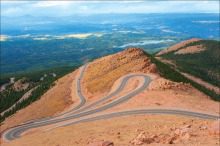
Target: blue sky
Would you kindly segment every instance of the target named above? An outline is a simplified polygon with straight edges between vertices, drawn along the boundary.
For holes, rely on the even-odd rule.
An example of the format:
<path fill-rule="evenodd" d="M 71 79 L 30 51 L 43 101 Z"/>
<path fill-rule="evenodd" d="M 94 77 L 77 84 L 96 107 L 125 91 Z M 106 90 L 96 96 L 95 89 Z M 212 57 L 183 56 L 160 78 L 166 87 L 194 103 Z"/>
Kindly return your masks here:
<path fill-rule="evenodd" d="M 1 1 L 1 16 L 21 16 L 25 15 L 40 16 L 70 16 L 76 14 L 84 14 L 84 15 L 100 13 L 219 13 L 219 1 L 191 1 L 186 1 L 116 1 L 92 1 L 88 2 L 84 1 Z"/>

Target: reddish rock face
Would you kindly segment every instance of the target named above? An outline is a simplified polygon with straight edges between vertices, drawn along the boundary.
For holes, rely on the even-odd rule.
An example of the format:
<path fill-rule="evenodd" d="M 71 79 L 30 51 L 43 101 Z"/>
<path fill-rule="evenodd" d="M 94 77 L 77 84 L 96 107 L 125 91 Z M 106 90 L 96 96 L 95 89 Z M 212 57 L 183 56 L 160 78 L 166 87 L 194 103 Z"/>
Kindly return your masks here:
<path fill-rule="evenodd" d="M 98 142 L 93 142 L 88 144 L 87 146 L 114 146 L 114 143 L 110 141 L 96 141 Z"/>
<path fill-rule="evenodd" d="M 108 141 L 104 141 L 102 144 L 102 146 L 114 146 L 113 142 Z"/>
<path fill-rule="evenodd" d="M 157 66 L 155 64 L 151 64 L 149 67 L 149 72 L 152 73 L 158 73 Z"/>
<path fill-rule="evenodd" d="M 191 128 L 191 125 L 183 125 L 182 127 L 178 128 L 174 128 L 170 133 L 166 134 L 152 134 L 146 133 L 143 131 L 138 134 L 135 138 L 130 141 L 131 144 L 136 145 L 153 144 L 151 143 L 164 144 L 176 144 L 181 142 L 185 142 L 189 141 L 189 140 L 191 136 L 190 132 Z"/>
<path fill-rule="evenodd" d="M 139 48 L 129 48 L 115 54 L 106 56 L 95 60 L 89 64 L 86 70 L 84 77 L 84 83 L 87 92 L 93 94 L 106 92 L 110 90 L 116 80 L 125 75 L 131 73 L 152 73 L 157 74 L 157 69 L 156 65 L 152 64 L 151 59 L 145 54 L 144 50 L 143 50 Z"/>

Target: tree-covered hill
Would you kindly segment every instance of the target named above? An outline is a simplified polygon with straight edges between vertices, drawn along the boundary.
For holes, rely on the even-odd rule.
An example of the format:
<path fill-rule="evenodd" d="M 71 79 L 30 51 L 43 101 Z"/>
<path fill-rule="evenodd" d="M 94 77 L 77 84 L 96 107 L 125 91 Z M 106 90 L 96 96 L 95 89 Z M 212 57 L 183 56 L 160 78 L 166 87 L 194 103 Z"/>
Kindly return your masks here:
<path fill-rule="evenodd" d="M 175 63 L 178 70 L 188 73 L 200 78 L 205 81 L 217 86 L 220 86 L 220 41 L 212 40 L 199 40 L 201 41 L 192 42 L 183 46 L 179 47 L 177 50 L 164 54 L 163 54 L 158 57 L 162 57 L 164 59 L 170 60 L 174 63 Z M 203 49 L 204 50 L 192 53 L 176 53 L 180 50 L 183 50 L 190 47 L 193 48 L 199 47 Z"/>

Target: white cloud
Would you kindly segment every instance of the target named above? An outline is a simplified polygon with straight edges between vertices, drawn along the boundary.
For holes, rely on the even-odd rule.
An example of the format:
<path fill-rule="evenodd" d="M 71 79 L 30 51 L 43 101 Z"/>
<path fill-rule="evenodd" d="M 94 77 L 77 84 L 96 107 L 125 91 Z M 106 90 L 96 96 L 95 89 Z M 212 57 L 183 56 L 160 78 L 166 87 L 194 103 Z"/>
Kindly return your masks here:
<path fill-rule="evenodd" d="M 181 32 L 177 32 L 169 29 L 161 29 L 162 32 L 171 33 L 175 34 L 179 34 Z"/>
<path fill-rule="evenodd" d="M 15 14 L 18 13 L 22 13 L 23 10 L 21 8 L 17 7 L 12 7 L 10 8 L 9 8 L 3 11 L 2 13 L 5 15 Z"/>
<path fill-rule="evenodd" d="M 0 42 L 3 41 L 9 40 L 8 39 L 9 37 L 5 35 L 0 35 Z"/>
<path fill-rule="evenodd" d="M 68 1 L 40 1 L 38 2 L 33 4 L 33 7 L 55 7 L 60 6 L 58 7 L 67 6 L 73 3 L 74 2 Z"/>
<path fill-rule="evenodd" d="M 151 44 L 166 43 L 173 42 L 173 40 L 169 39 L 165 40 L 145 40 L 137 42 L 129 43 L 119 46 L 114 46 L 115 48 L 119 47 L 117 48 L 124 48 L 134 46 L 142 46 Z"/>
<path fill-rule="evenodd" d="M 43 16 L 66 16 L 76 14 L 83 14 L 106 13 L 183 13 L 181 12 L 188 13 L 219 13 L 219 1 L 189 1 L 184 1 L 9 1 L 1 1 L 1 15 L 12 16 L 21 15 L 25 15 L 30 14 L 28 15 Z"/>
<path fill-rule="evenodd" d="M 208 20 L 205 20 L 201 21 L 193 21 L 193 23 L 197 23 L 206 24 L 211 24 L 220 23 L 220 21 L 212 21 Z"/>

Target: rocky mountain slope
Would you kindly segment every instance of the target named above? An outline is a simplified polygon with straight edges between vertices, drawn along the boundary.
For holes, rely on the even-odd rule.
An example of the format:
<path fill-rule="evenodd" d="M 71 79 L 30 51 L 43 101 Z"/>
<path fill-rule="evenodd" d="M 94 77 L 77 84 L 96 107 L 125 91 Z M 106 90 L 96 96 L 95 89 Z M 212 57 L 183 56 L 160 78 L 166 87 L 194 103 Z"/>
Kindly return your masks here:
<path fill-rule="evenodd" d="M 21 110 L 5 120 L 1 127 L 1 132 L 11 127 L 25 122 L 31 120 L 44 117 L 50 117 L 67 112 L 77 106 L 81 97 L 77 93 L 80 89 L 85 99 L 84 107 L 88 106 L 92 103 L 98 101 L 111 93 L 118 88 L 121 90 L 110 98 L 86 110 L 85 112 L 94 110 L 98 112 L 80 117 L 81 116 L 69 120 L 53 124 L 54 123 L 37 128 L 33 128 L 24 132 L 20 138 L 7 143 L 3 142 L 3 146 L 13 146 L 34 145 L 38 146 L 51 145 L 95 146 L 104 144 L 120 146 L 125 145 L 168 145 L 172 144 L 185 145 L 219 145 L 218 128 L 219 121 L 207 119 L 200 119 L 193 117 L 186 117 L 182 115 L 160 115 L 149 114 L 131 115 L 120 117 L 105 118 L 101 120 L 95 121 L 80 122 L 74 125 L 67 123 L 108 114 L 139 109 L 160 109 L 183 110 L 199 112 L 214 115 L 219 115 L 219 102 L 213 101 L 209 97 L 193 87 L 190 83 L 181 82 L 182 77 L 176 76 L 177 80 L 171 80 L 168 75 L 180 75 L 178 74 L 173 74 L 173 70 L 166 67 L 162 67 L 156 62 L 140 48 L 130 48 L 121 52 L 100 58 L 88 63 L 84 71 L 82 67 L 56 81 L 54 86 L 50 89 L 36 102 Z M 139 92 L 132 94 L 145 84 L 143 76 L 149 78 L 149 84 Z M 123 88 L 119 88 L 124 78 L 130 75 L 136 75 L 126 81 Z M 81 89 L 77 88 L 79 81 Z M 133 96 L 127 98 L 129 94 Z M 74 112 L 69 115 L 74 116 Z M 96 109 L 105 109 L 100 111 Z M 82 74 L 82 78 L 78 79 Z M 83 109 L 82 111 L 78 113 L 83 113 Z"/>
<path fill-rule="evenodd" d="M 84 78 L 85 85 L 88 90 L 88 92 L 92 93 L 101 92 L 105 92 L 109 90 L 112 86 L 115 81 L 120 77 L 129 73 L 141 72 L 144 73 L 157 73 L 157 69 L 155 65 L 156 64 L 151 63 L 151 60 L 145 55 L 144 51 L 138 48 L 130 48 L 116 54 L 111 55 L 103 57 L 99 59 L 94 60 L 92 63 L 90 63 L 86 71 Z"/>

